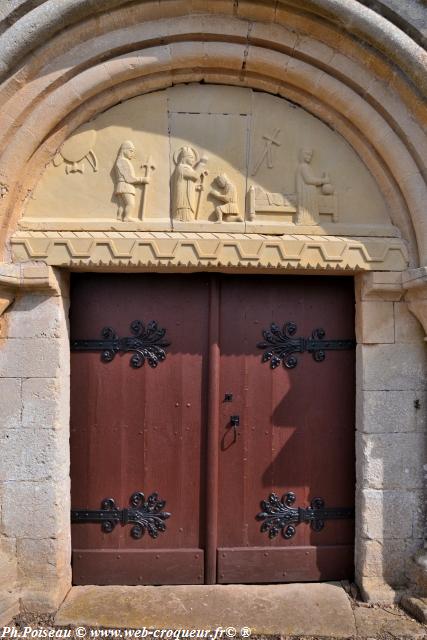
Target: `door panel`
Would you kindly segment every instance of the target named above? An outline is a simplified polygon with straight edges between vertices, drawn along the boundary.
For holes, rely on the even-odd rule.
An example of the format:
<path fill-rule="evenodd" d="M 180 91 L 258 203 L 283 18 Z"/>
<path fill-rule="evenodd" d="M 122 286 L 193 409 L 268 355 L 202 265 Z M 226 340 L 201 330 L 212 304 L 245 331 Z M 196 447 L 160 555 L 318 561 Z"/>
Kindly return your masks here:
<path fill-rule="evenodd" d="M 205 554 L 208 558 L 209 580 L 215 579 L 215 549 L 218 583 L 335 580 L 353 577 L 354 520 L 327 520 L 323 531 L 315 532 L 305 523 L 298 524 L 293 538 L 269 538 L 257 517 L 262 503 L 273 491 L 280 496 L 291 490 L 296 494 L 295 507 L 308 507 L 314 497 L 324 497 L 327 507 L 354 507 L 354 350 L 327 351 L 325 360 L 317 363 L 309 353 L 297 354 L 297 367 L 271 369 L 268 362 L 262 362 L 263 350 L 256 347 L 272 323 L 296 322 L 296 336 L 309 337 L 315 328 L 324 328 L 327 339 L 354 338 L 353 279 L 295 276 L 147 275 L 101 275 L 84 274 L 72 276 L 71 340 L 99 338 L 103 327 L 110 326 L 119 337 L 130 336 L 132 320 L 155 321 L 166 329 L 167 357 L 154 370 L 146 363 L 137 370 L 130 366 L 131 353 L 117 354 L 110 363 L 102 362 L 99 352 L 71 352 L 71 453 L 72 509 L 97 510 L 104 498 L 113 498 L 121 509 L 127 507 L 132 492 L 159 493 L 171 515 L 157 538 L 132 539 L 130 525 L 117 525 L 111 533 L 103 533 L 100 524 L 72 524 L 74 584 L 153 584 L 204 583 Z M 219 414 L 211 408 L 217 381 L 219 385 Z M 219 366 L 209 367 L 209 357 L 219 353 Z M 230 416 L 239 416 L 240 424 L 235 430 L 230 425 Z M 207 431 L 209 393 L 210 398 L 210 440 Z M 207 521 L 217 526 L 206 536 Z M 215 328 L 219 312 L 219 333 Z"/>
<path fill-rule="evenodd" d="M 307 507 L 315 496 L 324 498 L 328 507 L 354 507 L 354 351 L 327 351 L 324 362 L 316 362 L 309 353 L 297 354 L 298 364 L 293 370 L 280 366 L 274 370 L 261 360 L 263 351 L 256 347 L 262 339 L 262 331 L 275 322 L 281 327 L 289 320 L 297 324 L 296 336 L 309 336 L 316 327 L 325 329 L 326 337 L 351 339 L 353 335 L 354 304 L 351 279 L 342 278 L 331 279 L 302 277 L 275 278 L 267 277 L 228 277 L 222 281 L 220 334 L 221 370 L 220 398 L 232 393 L 233 402 L 222 402 L 220 415 L 219 528 L 218 582 L 260 582 L 297 580 L 340 579 L 351 575 L 353 547 L 353 521 L 328 520 L 323 531 L 315 532 L 306 524 L 297 525 L 295 536 L 287 541 L 281 534 L 271 540 L 266 532 L 261 532 L 256 516 L 261 511 L 260 504 L 272 491 L 281 496 L 289 491 L 296 493 L 296 506 Z M 240 427 L 235 431 L 230 425 L 230 415 L 240 415 Z M 304 562 L 291 560 L 293 550 Z M 331 544 L 337 552 L 331 553 Z"/>
<path fill-rule="evenodd" d="M 207 392 L 206 388 L 208 299 L 208 279 L 201 277 L 139 276 L 74 276 L 71 324 L 71 339 L 98 338 L 104 326 L 111 326 L 120 337 L 131 335 L 129 324 L 137 318 L 145 323 L 155 319 L 165 330 L 169 343 L 166 360 L 153 369 L 146 363 L 139 369 L 130 368 L 130 354 L 119 354 L 109 363 L 101 362 L 100 353 L 72 352 L 71 399 L 72 509 L 100 509 L 100 501 L 111 496 L 121 508 L 129 506 L 129 497 L 136 491 L 143 491 L 146 496 L 156 491 L 166 502 L 165 510 L 173 514 L 166 522 L 166 530 L 154 540 L 146 534 L 138 541 L 130 536 L 131 526 L 116 526 L 112 533 L 102 533 L 99 524 L 74 524 L 72 528 L 74 584 L 93 583 L 93 571 L 89 572 L 87 563 L 96 568 L 98 585 L 111 583 L 111 558 L 116 558 L 115 583 L 136 584 L 174 582 L 203 583 L 202 527 L 204 516 L 201 509 L 204 480 L 201 475 L 201 461 L 204 439 Z M 153 565 L 158 566 L 157 578 L 153 580 Z M 127 553 L 118 559 L 117 550 Z M 171 569 L 171 563 L 177 566 L 175 573 Z M 185 573 L 177 568 L 186 565 Z"/>

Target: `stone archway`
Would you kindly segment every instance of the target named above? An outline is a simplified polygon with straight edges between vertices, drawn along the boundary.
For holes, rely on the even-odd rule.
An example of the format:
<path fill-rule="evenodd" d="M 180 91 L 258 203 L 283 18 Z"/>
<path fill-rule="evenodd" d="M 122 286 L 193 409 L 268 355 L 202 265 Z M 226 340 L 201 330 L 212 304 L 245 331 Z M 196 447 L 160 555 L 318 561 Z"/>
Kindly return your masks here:
<path fill-rule="evenodd" d="M 423 369 L 419 330 L 412 323 L 402 298 L 406 287 L 410 288 L 410 307 L 426 326 L 424 283 L 427 260 L 427 224 L 424 214 L 426 195 L 423 159 L 426 155 L 425 118 L 420 98 L 425 88 L 424 52 L 415 41 L 380 15 L 354 1 L 336 3 L 308 1 L 296 7 L 294 2 L 183 2 L 144 2 L 124 7 L 122 2 L 93 3 L 72 1 L 64 11 L 54 4 L 46 1 L 5 32 L 4 39 L 10 50 L 4 64 L 5 80 L 0 90 L 5 103 L 2 112 L 4 153 L 0 159 L 3 260 L 1 275 L 3 309 L 17 299 L 4 319 L 5 355 L 10 363 L 14 358 L 12 351 L 27 334 L 13 320 L 33 306 L 25 288 L 34 287 L 39 297 L 40 328 L 27 339 L 48 335 L 54 339 L 50 345 L 38 342 L 31 357 L 46 359 L 46 378 L 56 391 L 49 398 L 48 420 L 63 425 L 52 439 L 48 455 L 59 475 L 51 470 L 46 477 L 28 467 L 7 486 L 2 485 L 5 518 L 3 544 L 11 577 L 21 575 L 24 602 L 52 609 L 69 587 L 66 454 L 67 412 L 66 408 L 67 380 L 66 284 L 45 265 L 75 267 L 86 256 L 80 247 L 70 259 L 48 257 L 37 227 L 30 229 L 34 242 L 18 224 L 45 169 L 64 141 L 81 125 L 122 100 L 187 82 L 224 84 L 264 91 L 296 103 L 340 134 L 357 154 L 375 180 L 393 224 L 400 230 L 407 252 L 407 265 L 367 267 L 373 255 L 365 252 L 365 262 L 345 265 L 354 272 L 375 271 L 358 277 L 358 311 L 360 348 L 359 363 L 375 370 L 403 358 L 422 375 Z M 357 563 L 359 583 L 373 600 L 393 597 L 385 586 L 400 587 L 404 584 L 412 554 L 421 546 L 422 526 L 417 505 L 422 495 L 422 486 L 396 485 L 394 479 L 370 475 L 370 462 L 383 459 L 393 469 L 393 460 L 387 458 L 386 435 L 369 437 L 365 426 L 379 419 L 368 412 L 386 389 L 376 389 L 360 369 L 361 401 L 358 423 L 361 431 L 359 481 L 360 514 Z M 19 367 L 6 369 L 5 388 L 10 390 L 13 416 L 24 397 L 27 408 L 36 412 L 26 425 L 34 425 L 46 398 L 31 362 L 22 360 Z M 28 488 L 25 482 L 32 472 L 43 484 L 33 500 L 38 519 L 47 512 L 50 529 L 32 534 L 7 515 Z M 384 500 L 401 515 L 402 537 L 371 528 L 372 514 Z M 405 428 L 399 438 L 411 450 L 417 450 L 422 431 L 413 414 L 404 416 Z M 400 568 L 392 577 L 380 547 L 386 539 L 389 556 L 404 540 L 405 554 L 394 551 Z M 250 267 L 240 261 L 254 252 L 250 237 L 236 245 L 237 267 Z M 209 263 L 212 250 L 198 244 L 194 267 Z M 393 381 L 387 392 L 409 392 L 414 403 L 422 385 L 417 377 L 410 389 L 396 389 Z M 152 249 L 158 255 L 149 268 L 160 267 L 164 246 L 154 237 Z M 324 248 L 326 261 L 295 266 L 332 269 Z M 287 261 L 274 263 L 267 256 L 264 268 L 289 268 Z M 209 268 L 225 268 L 229 261 L 227 251 L 221 259 Z M 130 268 L 130 264 L 120 264 L 122 247 L 117 244 L 117 269 Z M 13 34 L 19 27 L 30 35 L 19 40 Z M 41 567 L 46 556 L 54 559 L 47 572 Z M 27 380 L 19 392 L 12 379 Z M 371 333 L 372 323 L 379 324 L 385 331 Z M 15 445 L 18 458 L 24 449 L 18 438 Z M 45 300 L 43 289 L 58 294 Z M 183 268 L 179 258 L 168 268 Z M 39 585 L 45 581 L 52 586 L 42 592 Z M 394 395 L 395 407 L 404 397 Z M 39 26 L 35 32 L 31 28 L 34 19 Z"/>

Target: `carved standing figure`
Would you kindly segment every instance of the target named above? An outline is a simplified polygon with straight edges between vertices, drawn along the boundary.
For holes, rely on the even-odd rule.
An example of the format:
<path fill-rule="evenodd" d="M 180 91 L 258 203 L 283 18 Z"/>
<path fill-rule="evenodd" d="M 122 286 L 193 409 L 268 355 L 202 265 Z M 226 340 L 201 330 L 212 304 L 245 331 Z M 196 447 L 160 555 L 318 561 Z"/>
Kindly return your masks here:
<path fill-rule="evenodd" d="M 300 224 L 314 225 L 319 223 L 319 211 L 318 188 L 329 182 L 329 178 L 324 174 L 320 177 L 315 176 L 310 166 L 313 155 L 313 149 L 301 149 L 299 153 L 299 163 L 297 168 L 296 177 L 297 209 L 297 222 Z"/>
<path fill-rule="evenodd" d="M 117 215 L 119 220 L 127 221 L 133 213 L 135 208 L 135 198 L 136 190 L 134 185 L 139 184 L 146 184 L 150 181 L 149 177 L 136 176 L 131 160 L 135 155 L 135 145 L 130 141 L 124 141 L 120 147 L 117 159 L 114 167 L 116 180 L 115 195 L 117 195 L 120 202 Z"/>
<path fill-rule="evenodd" d="M 207 172 L 204 168 L 207 162 L 207 158 L 203 157 L 199 159 L 195 150 L 191 146 L 186 146 L 179 149 L 174 155 L 174 159 L 176 166 L 172 178 L 172 210 L 174 219 L 181 221 L 192 221 L 197 218 L 200 204 L 200 198 L 203 187 L 203 180 Z M 196 194 L 198 191 L 199 195 L 196 203 Z"/>
<path fill-rule="evenodd" d="M 228 221 L 232 220 L 238 222 L 243 222 L 243 218 L 240 214 L 237 198 L 237 190 L 234 184 L 230 180 L 224 172 L 215 178 L 212 185 L 216 185 L 219 190 L 213 189 L 210 192 L 211 195 L 223 203 L 215 207 L 217 222 Z"/>

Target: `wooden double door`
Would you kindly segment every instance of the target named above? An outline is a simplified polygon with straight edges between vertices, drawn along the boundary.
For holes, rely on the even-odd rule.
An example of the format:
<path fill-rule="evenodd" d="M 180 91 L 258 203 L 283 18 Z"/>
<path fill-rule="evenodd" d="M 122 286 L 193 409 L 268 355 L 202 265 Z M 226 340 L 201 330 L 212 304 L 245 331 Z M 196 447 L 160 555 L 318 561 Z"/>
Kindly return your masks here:
<path fill-rule="evenodd" d="M 71 317 L 71 458 L 73 573 L 74 584 L 153 584 L 256 583 L 350 579 L 353 573 L 354 503 L 354 344 L 354 304 L 352 279 L 346 277 L 185 275 L 109 275 L 75 274 L 72 280 Z M 351 342 L 326 344 L 325 339 Z"/>

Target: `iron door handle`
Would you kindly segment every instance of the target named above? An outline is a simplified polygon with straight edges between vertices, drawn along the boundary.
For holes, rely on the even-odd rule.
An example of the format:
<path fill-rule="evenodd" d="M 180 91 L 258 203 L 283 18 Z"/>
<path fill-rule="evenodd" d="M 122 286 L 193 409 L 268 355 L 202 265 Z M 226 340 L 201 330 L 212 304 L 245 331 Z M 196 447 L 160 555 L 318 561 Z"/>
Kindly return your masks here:
<path fill-rule="evenodd" d="M 233 415 L 231 416 L 230 417 L 230 424 L 236 431 L 240 424 L 240 416 L 238 415 Z"/>

